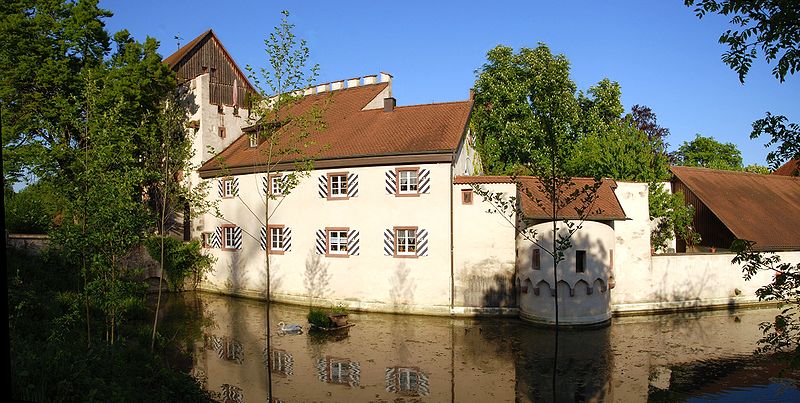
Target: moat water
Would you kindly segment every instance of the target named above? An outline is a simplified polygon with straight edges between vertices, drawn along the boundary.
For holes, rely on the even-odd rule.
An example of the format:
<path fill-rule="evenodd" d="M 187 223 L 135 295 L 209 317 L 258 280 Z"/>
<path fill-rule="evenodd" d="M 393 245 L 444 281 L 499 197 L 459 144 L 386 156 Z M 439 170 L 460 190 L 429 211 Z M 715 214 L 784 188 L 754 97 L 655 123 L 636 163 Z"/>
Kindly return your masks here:
<path fill-rule="evenodd" d="M 271 304 L 268 352 L 265 302 L 201 293 L 170 295 L 162 322 L 162 333 L 171 329 L 194 329 L 180 337 L 186 355 L 176 357 L 176 362 L 192 373 L 222 402 L 265 402 L 271 388 L 274 401 L 407 402 L 595 401 L 641 402 L 648 401 L 800 401 L 800 373 L 786 370 L 780 357 L 762 357 L 753 354 L 761 335 L 758 324 L 774 317 L 776 309 L 755 309 L 674 314 L 642 317 L 614 318 L 611 325 L 601 329 L 560 331 L 555 381 L 553 375 L 555 332 L 508 318 L 450 318 L 351 312 L 349 319 L 356 326 L 334 334 L 308 332 L 307 307 Z M 303 334 L 281 334 L 278 323 L 303 325 Z M 272 374 L 268 377 L 267 360 L 271 359 Z"/>

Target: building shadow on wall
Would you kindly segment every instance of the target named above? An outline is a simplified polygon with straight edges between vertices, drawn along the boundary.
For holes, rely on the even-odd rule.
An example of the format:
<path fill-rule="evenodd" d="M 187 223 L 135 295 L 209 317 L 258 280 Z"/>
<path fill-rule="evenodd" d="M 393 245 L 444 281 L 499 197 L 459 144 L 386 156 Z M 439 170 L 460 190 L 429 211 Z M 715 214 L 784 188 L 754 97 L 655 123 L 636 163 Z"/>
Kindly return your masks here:
<path fill-rule="evenodd" d="M 414 294 L 416 289 L 416 285 L 414 281 L 410 276 L 411 269 L 407 267 L 405 263 L 401 263 L 390 280 L 390 289 L 389 293 L 390 301 L 394 310 L 397 312 L 409 312 L 409 304 L 414 303 Z"/>
<path fill-rule="evenodd" d="M 329 284 L 332 276 L 328 273 L 328 264 L 323 262 L 320 255 L 315 253 L 313 247 L 309 252 L 305 264 L 304 277 L 303 281 L 306 293 L 309 299 L 309 306 L 314 305 L 318 299 L 325 299 L 329 292 Z"/>

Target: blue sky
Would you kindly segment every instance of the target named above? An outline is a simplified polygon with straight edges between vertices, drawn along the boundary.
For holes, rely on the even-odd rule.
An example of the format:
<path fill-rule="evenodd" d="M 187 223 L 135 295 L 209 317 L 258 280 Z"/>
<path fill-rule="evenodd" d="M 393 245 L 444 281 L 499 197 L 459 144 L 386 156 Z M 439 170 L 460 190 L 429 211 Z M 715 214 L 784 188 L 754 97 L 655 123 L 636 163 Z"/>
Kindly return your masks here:
<path fill-rule="evenodd" d="M 416 1 L 377 2 L 373 1 L 150 1 L 103 0 L 100 5 L 116 14 L 106 22 L 111 33 L 124 28 L 140 41 L 149 35 L 161 41 L 161 53 L 165 57 L 177 50 L 175 36 L 180 35 L 184 44 L 211 27 L 240 66 L 251 65 L 257 67 L 266 65 L 263 41 L 280 19 L 280 10 L 289 10 L 298 36 L 307 40 L 314 60 L 321 68 L 319 82 L 327 82 L 386 71 L 394 76 L 393 91 L 399 105 L 465 100 L 488 50 L 500 43 L 514 48 L 533 47 L 542 41 L 555 53 L 563 53 L 570 61 L 572 78 L 582 91 L 606 77 L 621 84 L 624 107 L 641 104 L 651 107 L 657 115 L 659 124 L 671 130 L 670 142 L 672 150 L 698 133 L 738 145 L 746 164 L 765 164 L 765 140 L 749 140 L 751 123 L 768 112 L 786 115 L 792 122 L 800 122 L 800 75 L 792 76 L 782 84 L 771 75 L 771 67 L 761 61 L 753 66 L 745 84 L 740 84 L 736 74 L 719 60 L 725 48 L 716 42 L 720 34 L 730 27 L 726 18 L 713 15 L 700 20 L 680 1 L 522 1 L 518 2 Z"/>

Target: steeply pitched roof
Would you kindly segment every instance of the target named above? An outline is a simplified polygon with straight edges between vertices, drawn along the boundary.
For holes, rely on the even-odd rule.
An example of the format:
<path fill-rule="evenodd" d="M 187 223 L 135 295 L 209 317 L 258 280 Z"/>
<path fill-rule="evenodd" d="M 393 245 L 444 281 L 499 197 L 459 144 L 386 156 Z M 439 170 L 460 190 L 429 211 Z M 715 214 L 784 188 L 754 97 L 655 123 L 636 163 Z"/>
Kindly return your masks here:
<path fill-rule="evenodd" d="M 231 65 L 240 77 L 244 86 L 252 92 L 256 92 L 254 87 L 249 81 L 244 73 L 221 42 L 212 29 L 209 29 L 195 38 L 191 41 L 163 60 L 172 70 L 178 70 L 180 64 L 188 59 L 195 49 L 199 48 L 207 40 L 213 40 L 222 52 L 227 60 Z"/>
<path fill-rule="evenodd" d="M 799 176 L 800 174 L 800 159 L 791 159 L 773 172 L 772 173 L 773 175 L 792 176 Z"/>
<path fill-rule="evenodd" d="M 387 88 L 388 83 L 379 83 L 309 95 L 304 97 L 287 111 L 286 116 L 298 116 L 315 106 L 325 109 L 321 117 L 325 127 L 320 131 L 312 131 L 307 140 L 316 143 L 305 152 L 314 157 L 317 168 L 390 164 L 452 161 L 453 156 L 466 130 L 472 103 L 469 101 L 396 107 L 392 112 L 385 112 L 381 109 L 360 110 Z M 242 136 L 216 157 L 206 162 L 200 169 L 201 176 L 210 177 L 222 174 L 224 165 L 226 171 L 235 174 L 264 172 L 263 161 L 268 143 L 264 142 L 257 148 L 250 148 L 248 136 Z M 298 129 L 291 122 L 280 129 L 285 132 Z M 247 132 L 256 130 L 252 127 L 243 129 Z M 408 159 L 413 155 L 417 155 L 416 159 Z M 390 162 L 386 161 L 390 157 L 395 158 Z M 292 161 L 290 155 L 285 161 Z"/>
<path fill-rule="evenodd" d="M 777 175 L 765 175 L 741 172 L 687 167 L 670 167 L 673 174 L 698 197 L 737 238 L 756 241 L 755 247 L 761 250 L 779 250 L 800 249 L 800 178 Z"/>
<path fill-rule="evenodd" d="M 549 220 L 552 216 L 552 210 L 550 206 L 549 196 L 543 191 L 544 185 L 540 178 L 531 176 L 522 176 L 514 178 L 507 176 L 456 176 L 453 184 L 480 184 L 515 183 L 519 191 L 522 210 L 527 218 Z M 616 187 L 616 181 L 609 179 L 603 179 L 593 199 L 586 209 L 587 213 L 585 218 L 589 220 L 622 220 L 626 219 L 625 213 L 614 191 Z M 573 199 L 570 203 L 558 209 L 557 214 L 557 219 L 580 219 L 579 210 L 587 199 L 581 195 L 577 197 L 567 197 Z M 591 188 L 595 183 L 593 178 L 572 178 L 571 183 L 560 190 L 562 194 L 569 195 L 577 191 L 582 194 L 584 189 Z"/>

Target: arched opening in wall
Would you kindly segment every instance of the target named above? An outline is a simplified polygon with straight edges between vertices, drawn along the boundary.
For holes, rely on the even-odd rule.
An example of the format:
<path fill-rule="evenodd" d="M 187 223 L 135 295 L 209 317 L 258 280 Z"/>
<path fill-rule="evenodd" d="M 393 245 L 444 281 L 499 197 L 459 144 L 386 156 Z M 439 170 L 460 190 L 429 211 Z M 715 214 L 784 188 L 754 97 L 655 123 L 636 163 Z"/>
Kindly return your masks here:
<path fill-rule="evenodd" d="M 606 284 L 602 279 L 598 278 L 593 282 L 593 286 L 594 290 L 603 293 L 607 292 L 607 288 Z"/>
<path fill-rule="evenodd" d="M 554 290 L 550 286 L 545 280 L 542 280 L 536 284 L 533 294 L 536 296 L 554 296 Z M 530 281 L 529 279 L 526 281 Z"/>
<path fill-rule="evenodd" d="M 584 297 L 593 293 L 592 287 L 585 281 L 582 279 L 577 281 L 575 285 L 573 290 L 576 297 Z"/>

